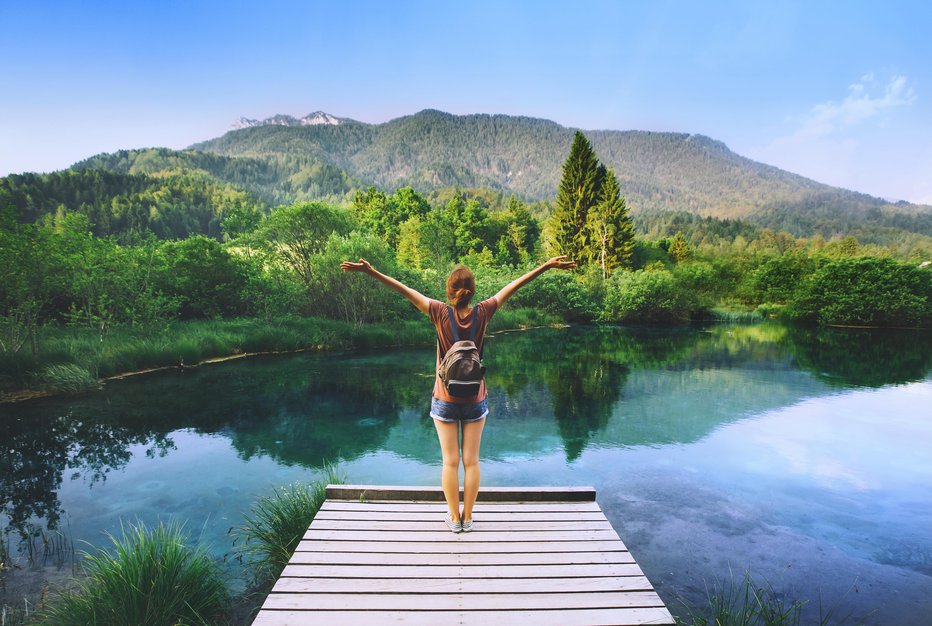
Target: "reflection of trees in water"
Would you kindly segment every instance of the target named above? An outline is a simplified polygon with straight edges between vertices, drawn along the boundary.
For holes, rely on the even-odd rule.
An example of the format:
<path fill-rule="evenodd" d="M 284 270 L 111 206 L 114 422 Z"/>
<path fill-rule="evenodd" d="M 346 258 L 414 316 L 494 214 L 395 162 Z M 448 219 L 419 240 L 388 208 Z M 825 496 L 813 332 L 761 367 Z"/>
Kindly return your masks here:
<path fill-rule="evenodd" d="M 89 482 L 104 480 L 110 470 L 124 467 L 131 460 L 131 446 L 147 446 L 146 455 L 164 455 L 174 447 L 169 434 L 180 429 L 227 436 L 243 460 L 268 455 L 280 463 L 316 467 L 336 458 L 351 460 L 382 447 L 403 409 L 425 410 L 433 381 L 433 350 L 418 350 L 354 356 L 322 355 L 264 358 L 137 378 L 109 385 L 104 391 L 73 397 L 49 398 L 0 408 L 0 514 L 9 518 L 8 530 L 29 534 L 42 519 L 55 528 L 61 514 L 58 492 L 67 469 Z M 764 392 L 775 385 L 767 379 L 760 390 L 747 390 L 745 378 L 735 377 L 733 390 L 719 371 L 767 368 L 793 370 L 791 354 L 801 367 L 835 385 L 877 386 L 923 379 L 932 367 L 932 333 L 790 328 L 766 326 L 714 327 L 708 331 L 572 327 L 502 335 L 491 338 L 486 356 L 492 394 L 524 405 L 530 419 L 540 413 L 540 402 L 550 406 L 569 461 L 577 459 L 596 433 L 604 433 L 636 370 L 709 370 L 722 397 Z M 684 427 L 695 439 L 712 429 L 724 416 L 713 407 L 696 406 L 690 415 L 629 415 L 610 424 L 612 442 L 631 445 L 683 440 Z M 426 440 L 433 440 L 432 425 L 427 418 L 420 422 Z M 513 445 L 524 445 L 535 436 L 525 432 Z"/>
<path fill-rule="evenodd" d="M 226 434 L 243 459 L 265 454 L 283 463 L 318 467 L 335 458 L 353 459 L 381 446 L 400 409 L 428 395 L 432 378 L 423 376 L 399 353 L 400 365 L 353 359 L 307 357 L 264 359 L 137 378 L 109 385 L 103 392 L 39 400 L 19 405 L 0 416 L 0 437 L 3 452 L 0 462 L 0 513 L 10 518 L 6 530 L 27 534 L 38 531 L 40 521 L 55 529 L 62 514 L 58 494 L 66 469 L 90 482 L 103 481 L 110 470 L 122 468 L 131 460 L 133 445 L 145 445 L 147 456 L 164 456 L 174 445 L 167 434 L 185 428 L 208 434 L 219 432 Z M 413 362 L 426 363 L 421 352 Z"/>
<path fill-rule="evenodd" d="M 20 419 L 7 419 L 0 423 L 0 435 L 4 448 L 0 466 L 0 511 L 10 519 L 5 532 L 15 531 L 23 537 L 38 534 L 42 519 L 49 529 L 57 528 L 61 514 L 58 492 L 66 468 L 73 470 L 72 478 L 84 477 L 92 482 L 104 481 L 109 471 L 123 467 L 131 457 L 129 446 L 138 444 L 151 446 L 145 451 L 149 455 L 164 455 L 174 444 L 163 434 L 156 434 L 100 421 L 97 416 L 82 418 L 73 413 L 51 418 L 44 418 L 29 413 Z"/>
<path fill-rule="evenodd" d="M 574 327 L 508 336 L 507 341 L 498 341 L 490 348 L 489 371 L 489 385 L 516 397 L 527 384 L 542 383 L 550 393 L 553 412 L 568 461 L 577 459 L 595 433 L 605 427 L 620 396 L 628 372 L 634 368 L 656 367 L 679 358 L 696 340 L 695 332 L 657 332 L 648 330 L 639 332 L 612 327 L 600 328 Z"/>
<path fill-rule="evenodd" d="M 925 331 L 907 330 L 828 328 L 795 328 L 788 330 L 789 347 L 800 367 L 811 372 L 820 379 L 831 385 L 845 387 L 851 386 L 874 387 L 918 381 L 924 379 L 932 368 L 932 333 Z"/>

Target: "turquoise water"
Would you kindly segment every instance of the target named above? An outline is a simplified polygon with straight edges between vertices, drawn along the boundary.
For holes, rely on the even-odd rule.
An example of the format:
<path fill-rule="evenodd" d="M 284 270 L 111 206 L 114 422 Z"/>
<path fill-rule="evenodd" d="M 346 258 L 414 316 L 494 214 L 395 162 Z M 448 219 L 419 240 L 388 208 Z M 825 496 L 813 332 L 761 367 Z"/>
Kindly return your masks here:
<path fill-rule="evenodd" d="M 802 331 L 765 325 L 655 331 L 575 327 L 499 334 L 489 339 L 487 357 L 491 412 L 481 448 L 484 485 L 594 485 L 602 508 L 671 609 L 681 614 L 683 602 L 702 604 L 706 584 L 749 570 L 792 598 L 811 599 L 807 620 L 817 614 L 818 600 L 868 624 L 932 624 L 932 337 L 912 332 Z M 230 528 L 238 526 L 254 500 L 279 484 L 320 479 L 325 461 L 336 461 L 352 483 L 431 485 L 439 482 L 440 454 L 427 412 L 434 352 L 427 348 L 381 354 L 302 355 L 250 359 L 111 382 L 99 392 L 0 406 L 2 524 L 9 537 L 51 524 L 65 528 L 74 541 L 101 545 L 127 521 L 177 518 L 220 559 L 231 552 Z"/>

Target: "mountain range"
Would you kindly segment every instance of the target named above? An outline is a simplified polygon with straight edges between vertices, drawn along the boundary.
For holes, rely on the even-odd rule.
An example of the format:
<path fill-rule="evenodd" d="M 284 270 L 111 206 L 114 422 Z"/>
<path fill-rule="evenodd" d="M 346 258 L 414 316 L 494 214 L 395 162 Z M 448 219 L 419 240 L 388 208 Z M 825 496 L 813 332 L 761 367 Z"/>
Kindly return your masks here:
<path fill-rule="evenodd" d="M 448 188 L 484 188 L 530 201 L 553 201 L 576 129 L 543 119 L 504 115 L 454 115 L 433 109 L 371 125 L 319 111 L 301 118 L 281 114 L 264 120 L 240 119 L 228 133 L 179 151 L 166 149 L 127 150 L 94 156 L 71 167 L 72 171 L 101 170 L 117 175 L 163 175 L 194 172 L 220 184 L 247 192 L 270 206 L 315 198 L 344 199 L 355 189 L 373 186 L 389 191 L 408 185 L 425 194 Z M 584 130 L 599 159 L 614 171 L 633 216 L 683 211 L 698 216 L 735 219 L 804 236 L 819 234 L 828 237 L 875 230 L 884 231 L 888 239 L 900 231 L 932 236 L 932 207 L 901 202 L 894 203 L 862 193 L 833 187 L 738 155 L 721 142 L 702 135 L 628 130 Z"/>
<path fill-rule="evenodd" d="M 234 130 L 218 138 L 193 145 L 190 149 L 235 158 L 273 159 L 283 163 L 289 159 L 311 159 L 310 168 L 326 166 L 361 184 L 389 190 L 407 185 L 425 193 L 443 187 L 483 187 L 531 200 L 551 200 L 555 197 L 565 159 L 576 130 L 548 120 L 502 115 L 453 115 L 432 109 L 379 124 L 367 124 L 318 112 L 302 119 L 332 119 L 340 123 L 308 126 L 302 121 L 282 126 L 279 115 L 247 128 Z M 826 185 L 738 155 L 721 142 L 702 135 L 638 131 L 584 130 L 601 161 L 614 169 L 632 214 L 677 211 L 722 218 L 739 218 L 804 235 L 818 229 L 826 234 L 845 231 L 853 223 L 869 222 L 932 234 L 932 207 L 891 202 L 865 194 Z"/>

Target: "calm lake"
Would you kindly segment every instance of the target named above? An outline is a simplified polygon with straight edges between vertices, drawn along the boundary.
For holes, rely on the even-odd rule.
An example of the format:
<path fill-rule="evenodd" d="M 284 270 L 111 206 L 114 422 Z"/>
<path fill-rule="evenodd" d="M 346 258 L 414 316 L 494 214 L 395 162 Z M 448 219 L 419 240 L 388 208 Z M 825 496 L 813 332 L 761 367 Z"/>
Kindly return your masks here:
<path fill-rule="evenodd" d="M 482 444 L 483 485 L 593 485 L 604 512 L 675 614 L 683 614 L 682 603 L 704 604 L 705 587 L 731 575 L 740 580 L 746 570 L 795 599 L 810 599 L 808 619 L 818 615 L 819 594 L 825 607 L 836 607 L 835 622 L 909 625 L 932 624 L 932 334 L 847 330 L 809 331 L 762 325 L 660 330 L 578 327 L 502 333 L 489 338 L 486 351 L 491 412 Z M 278 485 L 320 479 L 324 462 L 336 461 L 350 483 L 439 485 L 440 453 L 428 410 L 434 352 L 427 347 L 380 354 L 310 354 L 246 359 L 183 371 L 169 371 L 109 383 L 101 392 L 0 405 L 0 522 L 7 538 L 50 523 L 64 528 L 79 549 L 107 543 L 105 533 L 120 533 L 121 522 L 178 519 L 220 558 L 231 551 L 230 527 L 238 526 L 254 501 Z"/>

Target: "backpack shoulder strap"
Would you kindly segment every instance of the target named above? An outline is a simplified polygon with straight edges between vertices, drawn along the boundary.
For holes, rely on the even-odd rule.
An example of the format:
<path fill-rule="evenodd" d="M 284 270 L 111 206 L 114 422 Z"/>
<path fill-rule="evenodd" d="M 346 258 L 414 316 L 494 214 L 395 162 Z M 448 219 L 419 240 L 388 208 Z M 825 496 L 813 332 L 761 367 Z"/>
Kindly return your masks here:
<path fill-rule="evenodd" d="M 460 341 L 456 321 L 454 317 L 455 313 L 452 307 L 448 305 L 448 315 L 451 327 L 452 334 L 454 343 Z"/>

